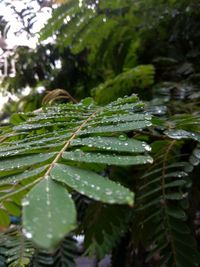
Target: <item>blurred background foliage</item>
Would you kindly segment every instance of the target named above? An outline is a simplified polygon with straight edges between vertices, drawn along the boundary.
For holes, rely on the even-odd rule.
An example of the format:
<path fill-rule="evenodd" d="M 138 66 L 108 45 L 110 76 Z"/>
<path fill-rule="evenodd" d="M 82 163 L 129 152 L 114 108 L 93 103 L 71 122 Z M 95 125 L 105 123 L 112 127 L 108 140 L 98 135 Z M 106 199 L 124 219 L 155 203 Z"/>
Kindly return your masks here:
<path fill-rule="evenodd" d="M 190 104 L 198 98 L 199 68 L 199 58 L 200 54 L 199 43 L 199 1 L 160 1 L 149 0 L 145 1 L 120 0 L 110 1 L 94 1 L 90 0 L 82 1 L 69 1 L 54 1 L 60 4 L 53 8 L 52 16 L 40 33 L 40 41 L 35 49 L 20 46 L 15 49 L 12 55 L 16 62 L 16 74 L 13 78 L 8 76 L 4 78 L 1 86 L 4 90 L 17 94 L 19 98 L 24 88 L 30 87 L 31 91 L 28 97 L 21 100 L 22 104 L 16 106 L 34 110 L 39 107 L 45 91 L 60 88 L 65 89 L 72 95 L 79 100 L 84 97 L 92 95 L 99 103 L 104 104 L 126 94 L 138 93 L 141 98 L 148 100 L 158 98 L 161 102 L 161 95 L 165 93 L 165 98 L 171 98 L 190 99 Z M 29 5 L 19 15 L 21 20 L 33 20 L 34 15 Z M 39 1 L 41 6 L 50 5 L 54 5 L 52 1 Z M 22 29 L 30 33 L 33 23 Z M 5 27 L 5 21 L 1 20 L 1 27 Z M 38 95 L 38 88 L 42 93 Z M 9 109 L 8 104 L 4 109 Z"/>

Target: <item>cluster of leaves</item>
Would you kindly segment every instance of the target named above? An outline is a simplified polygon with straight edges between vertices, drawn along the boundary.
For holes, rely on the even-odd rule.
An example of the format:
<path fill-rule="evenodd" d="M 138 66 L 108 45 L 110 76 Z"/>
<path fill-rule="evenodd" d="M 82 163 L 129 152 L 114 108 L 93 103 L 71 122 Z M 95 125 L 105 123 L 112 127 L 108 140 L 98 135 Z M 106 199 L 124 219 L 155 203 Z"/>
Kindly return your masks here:
<path fill-rule="evenodd" d="M 77 244 L 75 239 L 69 236 L 64 237 L 59 247 L 55 250 L 50 252 L 36 248 L 31 241 L 25 238 L 18 227 L 14 227 L 7 231 L 5 239 L 5 235 L 1 234 L 0 239 L 1 248 L 0 253 L 0 266 L 4 267 L 8 266 L 17 267 L 21 266 L 38 267 L 42 267 L 46 266 L 50 267 L 59 266 L 76 266 L 74 259 L 79 253 Z"/>
<path fill-rule="evenodd" d="M 60 250 L 62 246 L 61 239 L 69 232 L 75 235 L 83 233 L 85 253 L 101 259 L 107 254 L 112 254 L 112 267 L 131 266 L 140 266 L 194 267 L 200 265 L 199 240 L 199 187 L 200 140 L 199 81 L 199 17 L 198 1 L 163 1 L 159 0 L 137 1 L 93 1 L 68 1 L 56 9 L 41 34 L 41 40 L 53 36 L 57 53 L 63 53 L 67 47 L 68 54 L 75 59 L 81 55 L 85 60 L 86 66 L 82 76 L 78 73 L 78 83 L 74 85 L 72 80 L 70 93 L 87 88 L 86 95 L 91 91 L 96 103 L 88 97 L 79 103 L 48 106 L 35 112 L 15 114 L 11 119 L 12 126 L 2 127 L 0 151 L 1 159 L 0 176 L 1 224 L 8 227 L 10 215 L 22 216 L 23 233 L 29 240 L 31 247 Z M 145 105 L 132 93 L 137 93 L 146 101 Z M 48 70 L 44 72 L 44 79 L 47 71 L 50 78 L 53 72 Z M 79 72 L 81 65 L 74 64 Z M 62 266 L 74 266 L 71 262 Z M 135 207 L 132 206 L 135 194 Z M 47 61 L 52 59 L 46 55 Z M 17 251 L 19 262 L 21 257 Z M 4 234 L 5 241 L 8 235 Z"/>
<path fill-rule="evenodd" d="M 151 149 L 145 142 L 127 137 L 121 134 L 123 132 L 142 129 L 151 125 L 151 116 L 142 112 L 143 104 L 133 95 L 111 103 L 104 107 L 99 107 L 94 104 L 91 99 L 86 99 L 78 104 L 69 104 L 46 108 L 42 111 L 18 115 L 13 117 L 12 122 L 17 124 L 13 127 L 4 127 L 1 141 L 1 199 L 2 203 L 1 210 L 1 219 L 5 222 L 5 226 L 9 224 L 9 215 L 17 215 L 16 210 L 20 197 L 22 198 L 23 232 L 27 237 L 32 239 L 37 245 L 46 249 L 50 249 L 56 245 L 64 235 L 76 227 L 76 212 L 74 203 L 69 193 L 73 190 L 92 199 L 106 203 L 113 203 L 133 205 L 133 192 L 101 175 L 106 165 L 117 165 L 121 166 L 138 165 L 152 162 L 152 158 L 146 153 Z"/>

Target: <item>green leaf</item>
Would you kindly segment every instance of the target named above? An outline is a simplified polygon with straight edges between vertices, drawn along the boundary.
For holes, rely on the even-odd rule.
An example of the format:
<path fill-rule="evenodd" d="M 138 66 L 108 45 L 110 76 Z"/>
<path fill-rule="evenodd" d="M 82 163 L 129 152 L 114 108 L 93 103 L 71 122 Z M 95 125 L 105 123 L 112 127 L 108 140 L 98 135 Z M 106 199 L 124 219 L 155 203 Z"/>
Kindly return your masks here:
<path fill-rule="evenodd" d="M 55 180 L 66 184 L 74 189 L 80 193 L 85 195 L 96 200 L 101 201 L 107 203 L 111 203 L 126 204 L 133 205 L 133 199 L 134 195 L 131 191 L 116 183 L 93 172 L 88 170 L 84 170 L 76 167 L 63 165 L 64 164 L 56 164 L 51 172 L 51 177 Z"/>
<path fill-rule="evenodd" d="M 46 168 L 46 166 L 43 166 L 43 167 L 32 169 L 34 170 L 27 170 L 22 173 L 16 175 L 8 176 L 1 178 L 0 179 L 0 185 L 9 184 L 14 184 L 21 181 L 31 178 L 36 177 L 42 173 L 43 173 Z"/>
<path fill-rule="evenodd" d="M 6 211 L 2 209 L 0 209 L 0 226 L 7 227 L 10 223 L 10 219 Z"/>
<path fill-rule="evenodd" d="M 48 161 L 48 160 L 53 158 L 55 154 L 56 153 L 49 153 L 45 154 L 39 154 L 28 156 L 21 157 L 9 159 L 10 160 L 3 160 L 1 161 L 2 167 L 0 167 L 0 171 L 2 171 L 2 172 L 10 170 L 23 168 Z"/>
<path fill-rule="evenodd" d="M 123 165 L 127 166 L 128 165 L 136 165 L 148 163 L 152 163 L 153 159 L 149 156 L 142 155 L 140 156 L 128 156 L 118 155 L 114 155 L 99 153 L 87 153 L 80 150 L 76 150 L 73 152 L 64 152 L 62 158 L 68 160 L 82 162 L 94 163 L 112 165 L 119 165 L 117 166 Z"/>
<path fill-rule="evenodd" d="M 38 184 L 30 191 L 26 197 L 23 202 L 23 222 L 24 232 L 27 238 L 31 238 L 38 246 L 48 249 L 53 247 L 57 245 L 57 244 L 64 235 L 75 228 L 76 214 L 75 207 L 73 202 L 71 198 L 66 189 L 57 183 L 53 181 L 48 177 L 47 177 Z"/>
<path fill-rule="evenodd" d="M 186 214 L 183 210 L 178 207 L 172 206 L 168 207 L 167 207 L 166 211 L 168 215 L 174 218 L 179 219 L 185 221 L 187 218 Z"/>
<path fill-rule="evenodd" d="M 119 123 L 115 125 L 111 124 L 112 125 L 98 126 L 89 128 L 85 130 L 80 131 L 80 134 L 95 133 L 102 133 L 119 132 L 125 132 L 133 130 L 136 130 L 148 127 L 152 125 L 150 121 L 145 121 L 145 120 L 143 121 L 129 122 Z"/>
<path fill-rule="evenodd" d="M 7 211 L 12 215 L 16 216 L 20 216 L 21 212 L 20 207 L 14 203 L 10 201 L 5 201 L 4 204 L 3 204 Z"/>
<path fill-rule="evenodd" d="M 52 226 L 45 228 L 41 225 L 50 223 L 44 210 L 48 210 L 56 218 L 61 217 L 65 209 L 59 197 L 63 196 L 71 205 L 68 209 L 74 210 L 73 204 L 63 192 L 62 186 L 69 187 L 96 200 L 106 203 L 112 203 L 133 205 L 134 194 L 128 189 L 108 178 L 103 177 L 106 167 L 111 165 L 120 166 L 140 165 L 153 162 L 152 158 L 147 153 L 152 149 L 147 143 L 124 135 L 123 131 L 131 131 L 135 129 L 142 129 L 151 125 L 151 116 L 144 111 L 144 105 L 135 94 L 131 96 L 119 99 L 103 107 L 96 106 L 94 102 L 80 102 L 76 104 L 70 103 L 46 107 L 39 112 L 30 112 L 23 115 L 23 120 L 15 121 L 14 127 L 8 127 L 1 139 L 0 148 L 1 165 L 0 180 L 0 198 L 1 202 L 11 201 L 19 206 L 21 199 L 27 195 L 26 199 L 29 204 L 23 208 L 22 213 L 23 223 L 25 230 L 35 243 L 42 247 L 51 248 L 69 232 L 74 224 L 74 211 L 68 214 L 65 231 L 60 226 L 61 222 L 55 219 Z M 51 201 L 51 206 L 47 206 L 49 194 L 44 190 L 47 180 L 48 175 L 51 191 L 62 192 L 54 197 L 55 202 Z M 7 203 L 4 207 L 8 213 L 13 209 Z M 52 240 L 46 237 L 52 235 L 46 230 L 53 228 Z M 59 185 L 51 180 L 51 178 L 59 182 Z M 81 182 L 79 179 L 77 175 L 81 176 Z"/>
<path fill-rule="evenodd" d="M 169 137 L 175 139 L 193 139 L 199 142 L 200 142 L 200 134 L 196 132 L 192 132 L 184 130 L 175 130 L 177 129 L 173 130 L 165 131 L 165 134 Z"/>
<path fill-rule="evenodd" d="M 151 147 L 147 144 L 138 140 L 134 139 L 130 139 L 121 140 L 119 135 L 119 138 L 113 137 L 108 137 L 96 136 L 98 137 L 79 138 L 75 139 L 70 143 L 74 146 L 84 145 L 90 148 L 96 148 L 103 149 L 109 151 L 131 152 L 140 153 L 144 152 L 152 150 L 151 149 Z"/>

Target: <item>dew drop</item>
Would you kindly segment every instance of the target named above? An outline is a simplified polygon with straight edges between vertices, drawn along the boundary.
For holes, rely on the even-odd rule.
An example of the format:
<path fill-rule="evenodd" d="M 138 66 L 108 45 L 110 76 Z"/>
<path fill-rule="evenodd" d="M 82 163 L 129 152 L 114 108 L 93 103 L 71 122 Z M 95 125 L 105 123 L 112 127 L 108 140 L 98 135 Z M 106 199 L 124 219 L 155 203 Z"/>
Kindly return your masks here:
<path fill-rule="evenodd" d="M 146 143 L 142 143 L 142 145 L 146 151 L 151 151 L 151 147 L 147 144 Z"/>
<path fill-rule="evenodd" d="M 22 206 L 27 206 L 31 203 L 26 199 L 24 199 L 22 202 Z"/>
<path fill-rule="evenodd" d="M 119 138 L 119 140 L 124 141 L 128 140 L 127 139 L 127 136 L 125 135 L 120 135 Z"/>
<path fill-rule="evenodd" d="M 48 194 L 49 191 L 49 187 L 46 187 L 45 190 Z"/>
<path fill-rule="evenodd" d="M 112 191 L 107 189 L 106 191 L 106 195 L 111 195 L 113 192 Z"/>
<path fill-rule="evenodd" d="M 22 229 L 22 231 L 26 238 L 31 239 L 32 237 L 32 233 L 28 232 L 26 229 Z"/>
<path fill-rule="evenodd" d="M 47 236 L 47 238 L 51 239 L 53 237 L 51 233 L 48 233 Z"/>
<path fill-rule="evenodd" d="M 80 175 L 76 174 L 75 175 L 75 180 L 79 181 L 80 179 Z"/>
<path fill-rule="evenodd" d="M 150 158 L 146 161 L 151 164 L 153 163 L 153 158 Z"/>

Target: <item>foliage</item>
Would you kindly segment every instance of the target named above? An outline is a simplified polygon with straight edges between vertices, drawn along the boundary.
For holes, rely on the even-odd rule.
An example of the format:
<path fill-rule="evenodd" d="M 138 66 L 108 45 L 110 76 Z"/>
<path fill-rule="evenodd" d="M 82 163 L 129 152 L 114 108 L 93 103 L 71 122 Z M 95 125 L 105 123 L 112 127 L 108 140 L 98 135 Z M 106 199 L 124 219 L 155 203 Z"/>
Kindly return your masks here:
<path fill-rule="evenodd" d="M 25 78 L 25 71 L 42 74 L 41 79 L 34 79 L 33 88 L 41 84 L 47 87 L 68 89 L 73 96 L 87 96 L 91 93 L 94 99 L 86 98 L 79 102 L 61 90 L 54 91 L 46 96 L 43 108 L 32 112 L 15 114 L 11 117 L 10 124 L 1 128 L 1 147 L 0 199 L 2 204 L 0 211 L 1 225 L 8 226 L 10 222 L 10 215 L 22 216 L 23 234 L 28 237 L 27 244 L 37 250 L 43 248 L 54 250 L 42 254 L 45 263 L 50 262 L 56 266 L 53 255 L 61 255 L 59 251 L 66 251 L 66 257 L 73 258 L 74 252 L 63 249 L 61 239 L 68 233 L 75 235 L 84 235 L 84 253 L 100 260 L 107 254 L 112 254 L 112 267 L 132 266 L 145 267 L 157 266 L 176 267 L 194 267 L 200 265 L 199 243 L 199 206 L 200 200 L 199 165 L 200 159 L 199 96 L 199 1 L 150 0 L 146 1 L 117 0 L 113 1 L 91 1 L 65 1 L 53 11 L 52 17 L 40 34 L 41 41 L 53 36 L 55 41 L 53 45 L 42 46 L 42 53 L 39 48 L 30 54 L 31 63 L 26 62 L 26 52 L 23 63 L 27 65 L 13 80 L 13 88 L 18 77 Z M 38 73 L 35 69 L 44 62 L 36 62 L 37 55 L 41 52 L 48 64 L 43 66 Z M 50 67 L 61 59 L 61 70 Z M 65 97 L 72 100 L 75 104 L 62 102 Z M 37 254 L 30 255 L 29 259 L 38 261 Z M 61 104 L 55 105 L 52 101 L 60 99 Z M 138 94 L 145 103 L 141 102 L 134 93 Z M 9 235 L 5 233 L 4 238 L 9 240 Z M 74 71 L 70 72 L 70 65 Z"/>
<path fill-rule="evenodd" d="M 132 97 L 117 100 L 104 107 L 95 106 L 90 99 L 81 103 L 64 105 L 46 108 L 43 112 L 24 114 L 14 120 L 17 124 L 12 128 L 5 131 L 2 136 L 1 153 L 2 160 L 1 177 L 2 192 L 1 197 L 4 206 L 1 210 L 7 224 L 8 215 L 4 211 L 13 214 L 16 201 L 12 198 L 19 192 L 25 192 L 28 188 L 32 188 L 22 202 L 23 210 L 23 225 L 25 235 L 40 246 L 49 249 L 55 246 L 64 235 L 75 228 L 76 220 L 76 213 L 74 204 L 69 193 L 72 189 L 97 201 L 101 201 L 106 203 L 133 204 L 133 193 L 120 185 L 104 178 L 97 173 L 102 171 L 102 167 L 97 167 L 93 164 L 114 165 L 126 165 L 143 164 L 153 161 L 145 152 L 151 148 L 144 142 L 123 136 L 118 133 L 144 128 L 151 125 L 150 121 L 151 117 L 139 112 L 143 105 L 134 94 Z M 13 206 L 9 210 L 3 201 L 8 198 Z M 9 184 L 7 191 L 4 187 Z"/>
<path fill-rule="evenodd" d="M 30 266 L 31 267 L 50 266 L 48 267 L 59 266 L 75 266 L 74 258 L 73 257 L 78 255 L 78 248 L 75 240 L 71 236 L 66 236 L 62 241 L 58 249 L 52 252 L 49 252 L 44 250 L 40 250 L 37 248 L 27 239 L 22 234 L 19 228 L 12 228 L 4 234 L 1 234 L 0 239 L 0 250 L 1 266 L 18 267 Z"/>

